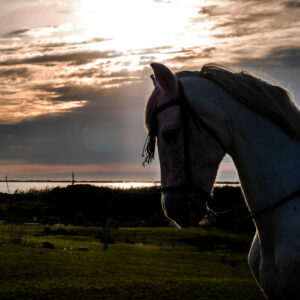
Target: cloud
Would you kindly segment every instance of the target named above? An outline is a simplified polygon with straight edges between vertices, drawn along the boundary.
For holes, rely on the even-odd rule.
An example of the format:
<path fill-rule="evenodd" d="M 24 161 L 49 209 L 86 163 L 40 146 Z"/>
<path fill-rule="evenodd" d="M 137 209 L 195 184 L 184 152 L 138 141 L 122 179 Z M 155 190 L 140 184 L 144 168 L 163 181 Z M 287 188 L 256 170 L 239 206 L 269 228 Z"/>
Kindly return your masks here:
<path fill-rule="evenodd" d="M 4 54 L 10 54 L 14 52 L 18 51 L 22 48 L 20 47 L 2 47 L 4 48 L 0 48 L 0 52 L 2 52 Z"/>
<path fill-rule="evenodd" d="M 0 125 L 0 138 L 2 146 L 0 150 L 0 157 L 5 157 L 6 162 L 22 160 L 22 164 L 55 165 L 79 165 L 101 165 L 112 164 L 116 166 L 114 175 L 109 169 L 96 170 L 98 178 L 108 179 L 107 174 L 113 178 L 117 179 L 117 165 L 127 163 L 129 168 L 124 168 L 132 178 L 139 178 L 138 172 L 150 172 L 148 168 L 144 171 L 142 165 L 141 151 L 145 138 L 145 133 L 143 125 L 143 114 L 146 96 L 152 88 L 150 80 L 145 82 L 133 84 L 128 86 L 103 90 L 93 86 L 71 86 L 58 89 L 49 87 L 43 87 L 47 91 L 56 93 L 62 99 L 69 99 L 75 97 L 79 99 L 83 96 L 88 100 L 85 106 L 61 114 L 47 115 L 41 115 L 33 119 L 24 120 L 20 123 L 7 125 Z M 140 171 L 130 168 L 131 163 L 138 164 Z M 148 179 L 154 176 L 152 172 Z"/>
<path fill-rule="evenodd" d="M 65 76 L 65 77 L 70 78 L 76 77 L 83 78 L 89 78 L 94 77 L 101 78 L 105 78 L 128 77 L 130 76 L 130 71 L 127 69 L 122 69 L 118 71 L 112 71 L 114 72 L 109 71 L 104 72 L 102 68 L 99 66 L 100 67 L 95 67 L 80 69 L 79 70 L 66 75 Z"/>
<path fill-rule="evenodd" d="M 298 2 L 294 1 L 278 1 L 276 0 L 270 1 L 248 0 L 240 1 L 225 1 L 219 1 L 215 4 L 201 7 L 198 13 L 199 17 L 190 19 L 192 23 L 202 23 L 208 21 L 212 22 L 210 30 L 213 34 L 214 37 L 220 40 L 225 39 L 231 39 L 230 43 L 234 43 L 233 38 L 254 36 L 262 38 L 267 33 L 270 38 L 273 36 L 277 39 L 286 37 L 290 35 L 289 31 L 298 28 L 299 18 L 296 11 L 293 11 L 289 8 L 298 8 Z"/>
<path fill-rule="evenodd" d="M 203 14 L 206 15 L 211 16 L 209 17 L 216 16 L 226 15 L 230 14 L 230 11 L 223 7 L 216 5 L 211 5 L 209 6 L 205 6 L 201 7 L 201 8 L 198 12 L 198 14 L 203 15 Z"/>
<path fill-rule="evenodd" d="M 188 64 L 192 62 L 192 61 L 196 61 L 200 59 L 206 59 L 204 60 L 210 59 L 213 57 L 214 51 L 217 49 L 214 47 L 207 47 L 209 48 L 204 48 L 200 50 L 192 49 L 184 51 L 182 51 L 182 55 L 172 56 L 174 57 L 164 60 L 165 63 L 180 64 L 180 65 L 184 64 Z"/>
<path fill-rule="evenodd" d="M 212 28 L 212 30 L 221 30 L 224 32 L 225 29 L 227 35 L 231 37 L 238 37 L 247 36 L 260 33 L 260 35 L 271 30 L 269 23 L 275 22 L 276 17 L 278 16 L 278 12 L 266 11 L 268 12 L 252 13 L 240 13 L 229 15 L 228 14 L 226 18 L 218 20 Z M 221 37 L 221 35 L 215 35 L 215 37 Z M 272 27 L 276 29 L 276 26 Z M 227 34 L 229 30 L 229 35 Z"/>
<path fill-rule="evenodd" d="M 46 99 L 41 100 L 41 99 L 34 98 L 26 99 L 26 94 L 23 99 L 19 97 L 22 96 L 18 94 L 14 94 L 9 97 L 0 96 L 1 109 L 0 114 L 0 124 L 12 124 L 21 122 L 27 120 L 33 119 L 42 115 L 58 115 L 64 112 L 69 112 L 85 105 L 87 101 L 81 100 L 83 101 L 58 101 L 54 102 Z"/>
<path fill-rule="evenodd" d="M 11 31 L 7 33 L 4 35 L 2 36 L 5 38 L 18 37 L 23 36 L 31 30 L 29 29 L 20 29 L 12 31 Z"/>
<path fill-rule="evenodd" d="M 54 84 L 35 84 L 29 88 L 35 91 L 46 93 L 52 101 L 79 101 L 83 100 L 92 101 L 100 99 L 111 93 L 117 93 L 117 91 L 124 90 L 125 93 L 127 88 L 131 91 L 134 83 L 139 84 L 138 82 L 142 82 L 150 73 L 150 67 L 144 67 L 143 69 L 132 71 L 124 69 L 113 72 L 104 72 L 98 68 L 93 68 L 72 73 L 65 75 L 69 78 L 77 77 L 96 77 L 104 80 L 101 84 L 97 85 L 96 84 L 66 83 L 63 85 L 57 86 Z M 120 85 L 120 88 L 107 88 L 108 85 L 119 84 L 121 83 L 131 83 L 130 87 Z M 118 102 L 116 98 L 115 103 Z"/>
<path fill-rule="evenodd" d="M 77 1 L 33 0 L 3 0 L 0 5 L 0 54 L 1 102 L 0 123 L 0 157 L 4 158 L 8 169 L 14 170 L 12 161 L 18 161 L 15 172 L 27 177 L 31 169 L 38 174 L 40 168 L 46 177 L 70 172 L 69 167 L 83 174 L 93 174 L 99 179 L 118 178 L 118 169 L 126 177 L 126 172 L 141 179 L 137 164 L 141 161 L 140 154 L 145 137 L 143 122 L 144 101 L 152 88 L 152 82 L 147 78 L 151 72 L 148 64 L 154 61 L 166 62 L 175 72 L 184 69 L 199 70 L 204 62 L 215 62 L 241 66 L 246 69 L 264 72 L 291 85 L 296 96 L 300 94 L 297 80 L 300 76 L 299 67 L 299 24 L 298 1 L 220 0 L 200 3 L 192 0 L 187 9 L 179 12 L 179 23 L 164 24 L 175 29 L 171 39 L 166 33 L 166 39 L 153 36 L 153 42 L 147 34 L 144 40 L 131 42 L 125 35 L 120 38 L 116 35 L 114 40 L 106 39 L 105 28 L 91 28 L 90 24 L 84 29 L 83 11 L 75 13 Z M 233 174 L 232 165 L 223 165 L 220 172 Z M 171 1 L 170 13 L 182 6 Z M 154 4 L 158 10 L 167 2 L 158 0 Z M 140 48 L 127 49 L 128 45 L 140 46 Z M 159 177 L 151 173 L 150 179 Z"/>
<path fill-rule="evenodd" d="M 36 44 L 32 46 L 41 47 L 45 48 L 43 49 L 45 50 L 49 50 L 49 48 L 53 49 L 54 48 L 64 48 L 73 46 L 77 46 L 90 44 L 103 42 L 112 40 L 110 39 L 109 39 L 98 37 L 94 37 L 96 38 L 92 38 L 92 39 L 75 42 L 66 42 L 68 41 L 62 42 L 56 42 Z"/>
<path fill-rule="evenodd" d="M 287 1 L 283 4 L 287 7 L 290 8 L 300 8 L 300 2 L 296 1 Z"/>
<path fill-rule="evenodd" d="M 153 2 L 160 3 L 170 3 L 173 1 L 169 0 L 153 0 Z"/>
<path fill-rule="evenodd" d="M 14 68 L 4 69 L 0 68 L 0 77 L 9 78 L 14 78 L 18 77 L 27 78 L 31 75 L 31 70 L 30 72 L 28 68 Z"/>
<path fill-rule="evenodd" d="M 267 54 L 261 57 L 249 59 L 250 58 L 241 58 L 240 63 L 246 64 L 250 66 L 261 66 L 263 65 L 269 67 L 279 68 L 291 70 L 296 70 L 300 73 L 300 67 L 299 63 L 300 59 L 300 47 L 277 47 L 270 49 Z"/>
<path fill-rule="evenodd" d="M 27 64 L 38 64 L 59 63 L 66 63 L 64 62 L 70 63 L 74 65 L 79 65 L 86 64 L 95 60 L 100 59 L 108 59 L 118 57 L 123 54 L 114 50 L 103 51 L 91 50 L 83 50 L 79 51 L 70 52 L 59 54 L 49 54 L 33 56 L 29 58 L 13 59 L 8 59 L 0 62 L 0 66 L 18 65 Z"/>
<path fill-rule="evenodd" d="M 86 85 L 76 84 L 70 85 L 66 84 L 62 86 L 57 87 L 50 84 L 44 84 L 42 85 L 38 85 L 32 86 L 33 91 L 34 90 L 46 92 L 47 94 L 51 95 L 51 100 L 58 101 L 80 101 L 84 99 L 96 99 L 100 97 L 103 93 L 101 88 L 93 85 L 84 84 Z"/>
<path fill-rule="evenodd" d="M 103 68 L 100 63 L 100 66 L 88 68 L 85 67 L 77 71 L 62 75 L 62 78 L 75 79 L 75 78 L 84 79 L 89 78 L 95 81 L 99 81 L 98 86 L 101 89 L 103 89 L 113 85 L 118 86 L 124 84 L 128 84 L 140 81 L 149 76 L 150 69 L 149 64 L 141 69 L 133 70 L 129 70 L 125 68 L 122 68 L 117 71 L 109 71 L 109 68 Z M 153 62 L 153 60 L 150 61 Z"/>
<path fill-rule="evenodd" d="M 133 55 L 140 55 L 155 54 L 163 52 L 165 52 L 165 50 L 169 50 L 173 48 L 172 46 L 163 45 L 163 46 L 148 48 L 140 49 L 136 50 L 132 50 L 128 51 L 128 54 Z"/>

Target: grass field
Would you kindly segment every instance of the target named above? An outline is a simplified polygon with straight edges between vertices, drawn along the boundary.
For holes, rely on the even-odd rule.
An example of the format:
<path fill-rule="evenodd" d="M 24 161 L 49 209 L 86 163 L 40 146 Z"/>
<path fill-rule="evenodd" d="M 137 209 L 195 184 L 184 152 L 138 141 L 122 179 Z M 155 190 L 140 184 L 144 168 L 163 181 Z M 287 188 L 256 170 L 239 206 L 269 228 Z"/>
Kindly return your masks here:
<path fill-rule="evenodd" d="M 188 229 L 166 228 L 120 228 L 111 230 L 111 242 L 107 251 L 103 251 L 103 229 L 94 227 L 76 227 L 68 226 L 63 228 L 53 227 L 48 228 L 27 226 L 20 242 L 11 242 L 11 232 L 17 233 L 24 231 L 24 226 L 19 226 L 13 229 L 9 225 L 1 224 L 0 229 L 0 299 L 137 299 L 264 299 L 252 277 L 247 262 L 247 252 L 251 239 L 250 235 L 223 231 L 213 228 L 209 229 L 197 228 Z M 54 249 L 42 248 L 43 242 L 49 242 L 54 245 Z M 79 251 L 78 247 L 87 247 L 89 251 Z"/>

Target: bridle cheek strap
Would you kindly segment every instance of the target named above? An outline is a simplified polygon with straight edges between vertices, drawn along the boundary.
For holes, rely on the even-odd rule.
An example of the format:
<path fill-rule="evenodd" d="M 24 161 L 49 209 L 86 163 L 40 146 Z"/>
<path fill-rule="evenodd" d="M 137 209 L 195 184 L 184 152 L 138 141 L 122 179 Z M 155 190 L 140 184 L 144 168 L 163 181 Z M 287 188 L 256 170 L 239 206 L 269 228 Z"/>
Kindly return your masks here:
<path fill-rule="evenodd" d="M 172 106 L 177 105 L 182 105 L 182 101 L 181 97 L 178 96 L 163 104 L 156 108 L 154 112 L 153 113 L 152 121 L 151 123 L 149 132 L 145 142 L 144 145 L 142 153 L 142 157 L 145 157 L 143 164 L 144 167 L 146 164 L 150 164 L 153 161 L 155 152 L 155 145 L 157 134 L 157 125 L 158 121 L 157 118 L 159 113 Z"/>
<path fill-rule="evenodd" d="M 215 138 L 217 143 L 221 145 L 222 148 L 224 148 L 218 137 L 216 135 L 192 109 L 185 94 L 184 89 L 179 79 L 178 82 L 178 96 L 159 106 L 153 113 L 153 118 L 151 124 L 150 130 L 143 149 L 142 157 L 146 151 L 147 155 L 144 161 L 143 165 L 151 163 L 154 158 L 155 145 L 155 141 L 157 134 L 157 118 L 159 113 L 174 105 L 179 105 L 181 109 L 181 114 L 183 133 L 183 139 L 184 143 L 183 147 L 184 155 L 184 169 L 185 179 L 183 183 L 175 186 L 166 187 L 162 187 L 160 190 L 163 192 L 174 190 L 182 190 L 188 193 L 195 193 L 199 192 L 206 195 L 205 199 L 212 199 L 212 196 L 208 192 L 204 190 L 192 183 L 191 172 L 190 150 L 188 138 L 188 112 L 191 112 L 191 116 L 193 120 L 197 119 L 213 138 Z"/>
<path fill-rule="evenodd" d="M 158 107 L 155 111 L 155 117 L 157 123 L 157 115 L 161 112 L 170 107 L 176 105 L 180 105 L 181 119 L 181 123 L 183 135 L 183 140 L 184 162 L 184 182 L 175 186 L 163 187 L 160 189 L 162 192 L 175 191 L 184 191 L 187 195 L 196 194 L 200 194 L 204 196 L 205 202 L 209 202 L 214 199 L 208 192 L 192 183 L 191 169 L 190 150 L 190 145 L 188 137 L 189 135 L 188 125 L 189 119 L 188 113 L 193 110 L 192 109 L 189 104 L 188 100 L 184 92 L 184 89 L 181 82 L 178 79 L 178 92 L 179 96 Z M 196 114 L 191 114 L 192 119 L 195 121 Z M 206 123 L 203 127 L 207 128 Z M 196 119 L 200 119 L 198 115 Z M 191 198 L 195 199 L 195 197 L 188 197 Z M 204 123 L 201 119 L 202 124 Z"/>

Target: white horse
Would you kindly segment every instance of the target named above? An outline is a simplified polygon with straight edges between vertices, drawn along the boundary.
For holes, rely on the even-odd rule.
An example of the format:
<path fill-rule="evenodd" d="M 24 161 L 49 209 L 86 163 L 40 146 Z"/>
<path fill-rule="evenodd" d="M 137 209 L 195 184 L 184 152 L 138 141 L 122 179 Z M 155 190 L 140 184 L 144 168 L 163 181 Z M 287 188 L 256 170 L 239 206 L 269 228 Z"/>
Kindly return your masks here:
<path fill-rule="evenodd" d="M 151 75 L 155 88 L 147 103 L 145 121 L 149 134 L 146 162 L 151 162 L 154 154 L 155 138 L 157 142 L 161 169 L 162 205 L 166 215 L 180 226 L 188 226 L 199 222 L 204 214 L 205 206 L 190 206 L 187 195 L 186 186 L 192 187 L 206 201 L 214 183 L 219 164 L 226 152 L 231 156 L 236 167 L 245 198 L 257 230 L 248 257 L 249 265 L 258 284 L 268 299 L 300 299 L 300 176 L 300 111 L 284 89 L 267 83 L 245 72 L 238 73 L 213 64 L 205 65 L 200 72 L 183 71 L 175 75 L 164 65 L 155 63 L 151 65 L 155 76 Z M 182 112 L 186 105 L 190 108 Z"/>

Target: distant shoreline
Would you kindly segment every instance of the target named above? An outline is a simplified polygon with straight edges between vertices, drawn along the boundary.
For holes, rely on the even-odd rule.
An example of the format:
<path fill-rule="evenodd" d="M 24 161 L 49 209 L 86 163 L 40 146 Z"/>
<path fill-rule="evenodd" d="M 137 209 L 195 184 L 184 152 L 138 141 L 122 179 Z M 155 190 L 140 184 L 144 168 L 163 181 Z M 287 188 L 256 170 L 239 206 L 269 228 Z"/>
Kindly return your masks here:
<path fill-rule="evenodd" d="M 128 180 L 130 181 L 124 180 L 73 180 L 75 181 L 69 180 L 36 180 L 32 179 L 26 180 L 16 180 L 12 179 L 10 180 L 0 180 L 0 182 L 8 183 L 11 182 L 20 182 L 27 183 L 25 182 L 32 183 L 38 182 L 47 183 L 49 182 L 54 183 L 103 183 L 155 183 L 160 184 L 160 181 L 156 181 L 138 180 Z M 239 182 L 237 181 L 217 181 L 216 184 L 239 184 Z"/>

